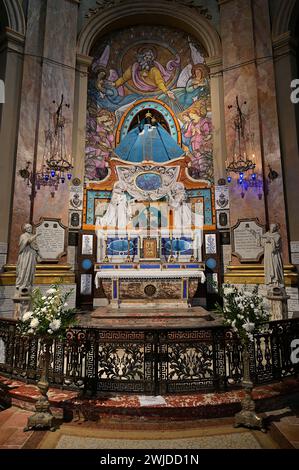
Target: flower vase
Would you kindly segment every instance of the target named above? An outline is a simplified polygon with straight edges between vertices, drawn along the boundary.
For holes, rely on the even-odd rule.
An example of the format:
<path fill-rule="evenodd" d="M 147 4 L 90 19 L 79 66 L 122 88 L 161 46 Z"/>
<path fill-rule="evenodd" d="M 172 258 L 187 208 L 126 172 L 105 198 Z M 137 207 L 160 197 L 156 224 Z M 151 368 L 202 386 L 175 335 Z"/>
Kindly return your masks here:
<path fill-rule="evenodd" d="M 41 393 L 41 397 L 37 401 L 35 407 L 35 413 L 28 418 L 27 425 L 24 429 L 24 431 L 27 431 L 35 429 L 38 430 L 44 429 L 48 429 L 55 432 L 56 428 L 54 424 L 55 419 L 50 410 L 50 405 L 47 394 L 49 388 L 48 373 L 50 361 L 51 352 L 50 352 L 52 344 L 53 343 L 52 338 L 43 338 L 41 341 L 42 355 L 41 359 L 42 363 L 42 371 L 40 379 L 37 385 Z"/>
<path fill-rule="evenodd" d="M 245 395 L 241 402 L 242 410 L 235 415 L 235 423 L 234 427 L 244 426 L 244 427 L 253 429 L 259 429 L 264 432 L 266 431 L 263 425 L 262 419 L 257 416 L 255 412 L 255 403 L 252 397 L 253 384 L 250 378 L 250 357 L 248 349 L 249 345 L 244 343 L 242 350 L 243 364 L 243 376 L 242 385 Z"/>

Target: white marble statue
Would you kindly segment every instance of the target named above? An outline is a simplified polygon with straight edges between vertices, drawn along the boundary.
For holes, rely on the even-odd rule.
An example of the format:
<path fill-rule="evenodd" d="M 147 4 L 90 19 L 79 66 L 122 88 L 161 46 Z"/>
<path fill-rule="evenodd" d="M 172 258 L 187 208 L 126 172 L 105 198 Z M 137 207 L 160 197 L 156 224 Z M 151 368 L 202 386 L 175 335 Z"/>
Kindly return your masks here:
<path fill-rule="evenodd" d="M 28 295 L 32 290 L 34 279 L 36 265 L 39 253 L 39 249 L 37 244 L 36 239 L 40 234 L 32 235 L 32 225 L 25 223 L 22 235 L 20 236 L 19 243 L 19 251 L 16 269 L 16 292 L 17 296 Z"/>
<path fill-rule="evenodd" d="M 183 183 L 176 183 L 173 187 L 168 197 L 170 206 L 173 208 L 174 216 L 173 224 L 175 228 L 183 231 L 187 231 L 191 229 L 192 221 L 192 215 L 191 204 L 188 203 Z"/>
<path fill-rule="evenodd" d="M 252 234 L 256 237 L 258 244 L 264 248 L 264 262 L 265 284 L 266 285 L 271 288 L 278 287 L 283 288 L 285 284 L 284 279 L 283 264 L 281 250 L 282 252 L 282 242 L 281 237 L 279 232 L 279 228 L 278 224 L 270 224 L 270 230 L 261 236 L 254 231 L 255 230 L 250 230 Z"/>
<path fill-rule="evenodd" d="M 125 229 L 130 220 L 132 216 L 131 205 L 128 201 L 125 193 L 125 189 L 124 185 L 120 182 L 116 182 L 114 186 L 110 202 L 106 212 L 102 217 L 96 217 L 96 223 L 97 227 L 101 229 L 106 226 L 113 227 L 120 229 Z"/>

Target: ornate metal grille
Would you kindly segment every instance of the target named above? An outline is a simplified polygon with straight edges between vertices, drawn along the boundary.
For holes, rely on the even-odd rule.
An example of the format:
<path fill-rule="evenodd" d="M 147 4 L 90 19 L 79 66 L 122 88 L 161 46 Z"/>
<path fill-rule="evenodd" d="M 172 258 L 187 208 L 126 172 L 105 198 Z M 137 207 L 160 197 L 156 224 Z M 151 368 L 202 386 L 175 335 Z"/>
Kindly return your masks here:
<path fill-rule="evenodd" d="M 52 385 L 83 392 L 92 395 L 101 392 L 128 392 L 153 394 L 224 390 L 240 385 L 243 373 L 242 354 L 242 347 L 231 331 L 224 327 L 216 327 L 196 329 L 146 330 L 108 330 L 75 327 L 68 330 L 65 342 L 54 341 L 52 346 L 49 376 Z M 299 367 L 291 362 L 291 341 L 299 336 L 299 319 L 288 320 L 272 322 L 266 325 L 262 333 L 256 333 L 250 348 L 250 372 L 254 384 L 266 383 L 297 374 Z M 0 322 L 0 340 L 2 344 L 0 362 L 0 373 L 29 382 L 34 382 L 40 377 L 41 343 L 37 337 L 22 337 L 17 333 L 15 321 L 3 319 Z"/>

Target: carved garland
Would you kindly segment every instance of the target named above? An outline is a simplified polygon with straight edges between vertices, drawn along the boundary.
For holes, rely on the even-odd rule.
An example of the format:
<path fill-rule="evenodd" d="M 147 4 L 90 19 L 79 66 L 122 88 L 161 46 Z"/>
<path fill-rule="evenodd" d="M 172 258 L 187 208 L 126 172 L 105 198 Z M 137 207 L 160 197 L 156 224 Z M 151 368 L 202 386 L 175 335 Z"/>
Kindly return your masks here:
<path fill-rule="evenodd" d="M 207 8 L 201 5 L 198 5 L 196 0 L 165 0 L 165 2 L 182 5 L 187 7 L 196 9 L 200 15 L 204 16 L 206 19 L 211 20 L 212 16 Z M 99 11 L 114 7 L 115 7 L 126 2 L 126 0 L 97 0 L 95 4 L 99 5 L 95 8 L 90 8 L 88 12 L 84 17 L 89 18 L 100 12 Z"/>

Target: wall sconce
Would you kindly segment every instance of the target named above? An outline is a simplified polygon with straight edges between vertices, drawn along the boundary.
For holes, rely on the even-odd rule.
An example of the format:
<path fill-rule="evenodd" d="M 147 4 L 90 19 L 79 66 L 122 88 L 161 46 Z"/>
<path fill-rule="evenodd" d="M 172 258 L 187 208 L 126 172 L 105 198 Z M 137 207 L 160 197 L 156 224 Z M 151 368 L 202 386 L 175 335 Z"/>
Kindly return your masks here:
<path fill-rule="evenodd" d="M 270 182 L 274 181 L 279 175 L 276 171 L 272 169 L 270 165 L 268 165 L 269 171 L 268 176 L 268 180 L 269 178 Z"/>

